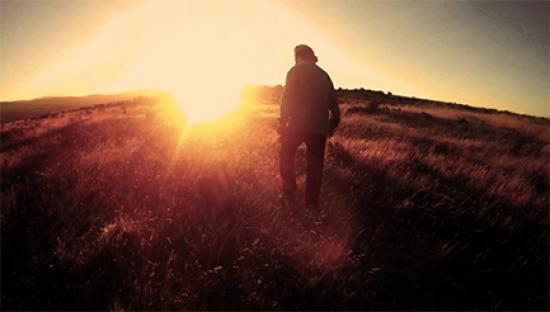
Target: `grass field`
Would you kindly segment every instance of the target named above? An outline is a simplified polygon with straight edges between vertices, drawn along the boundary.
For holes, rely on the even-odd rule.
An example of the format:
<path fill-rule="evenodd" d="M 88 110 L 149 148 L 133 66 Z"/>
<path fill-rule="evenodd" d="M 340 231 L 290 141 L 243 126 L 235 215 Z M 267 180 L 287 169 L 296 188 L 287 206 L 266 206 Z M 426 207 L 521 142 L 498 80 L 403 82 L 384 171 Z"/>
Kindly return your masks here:
<path fill-rule="evenodd" d="M 548 223 L 550 156 L 550 122 L 546 119 L 436 107 L 384 104 L 377 113 L 367 113 L 362 102 L 342 103 L 342 124 L 327 146 L 321 210 L 308 214 L 301 205 L 292 210 L 279 204 L 277 105 L 249 103 L 218 123 L 187 127 L 171 104 L 140 101 L 78 110 L 2 124 L 1 134 L 1 241 L 2 309 L 111 309 L 115 310 L 178 309 L 515 309 L 548 309 L 549 244 Z M 305 169 L 304 149 L 298 152 L 299 185 L 303 185 Z"/>

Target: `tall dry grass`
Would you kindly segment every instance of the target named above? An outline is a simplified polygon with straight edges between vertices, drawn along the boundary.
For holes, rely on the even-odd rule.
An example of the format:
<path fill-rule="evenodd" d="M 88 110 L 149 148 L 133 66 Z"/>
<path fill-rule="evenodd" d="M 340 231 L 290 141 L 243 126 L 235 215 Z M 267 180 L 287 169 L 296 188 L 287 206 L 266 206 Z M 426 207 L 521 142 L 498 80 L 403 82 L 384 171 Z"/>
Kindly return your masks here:
<path fill-rule="evenodd" d="M 87 111 L 79 110 L 52 117 L 4 125 L 1 133 L 2 213 L 2 308 L 13 309 L 405 309 L 538 309 L 548 307 L 548 137 L 513 127 L 502 128 L 480 115 L 463 122 L 460 117 L 410 111 L 367 114 L 353 113 L 345 115 L 341 127 L 328 145 L 321 209 L 313 213 L 282 207 L 279 202 L 278 145 L 276 130 L 277 107 L 266 105 L 245 106 L 219 123 L 188 128 L 169 105 L 125 105 Z M 304 150 L 299 150 L 297 164 L 301 185 L 305 171 Z M 524 128 L 531 129 L 528 121 L 521 122 Z"/>

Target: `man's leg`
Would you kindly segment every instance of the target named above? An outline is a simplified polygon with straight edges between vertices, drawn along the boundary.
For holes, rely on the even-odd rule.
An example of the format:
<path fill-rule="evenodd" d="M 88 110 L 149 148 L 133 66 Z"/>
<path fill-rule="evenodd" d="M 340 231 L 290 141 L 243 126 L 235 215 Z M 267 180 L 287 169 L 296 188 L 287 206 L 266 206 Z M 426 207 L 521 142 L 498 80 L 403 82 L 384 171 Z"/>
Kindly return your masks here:
<path fill-rule="evenodd" d="M 326 135 L 309 135 L 306 140 L 307 150 L 307 167 L 306 190 L 306 207 L 312 209 L 316 209 L 318 206 L 321 186 L 324 157 L 326 139 Z"/>
<path fill-rule="evenodd" d="M 283 192 L 285 199 L 291 202 L 295 202 L 295 195 L 297 188 L 296 182 L 295 163 L 295 155 L 297 148 L 301 142 L 298 136 L 295 133 L 287 132 L 282 134 L 281 139 L 280 164 L 280 172 L 282 180 Z"/>

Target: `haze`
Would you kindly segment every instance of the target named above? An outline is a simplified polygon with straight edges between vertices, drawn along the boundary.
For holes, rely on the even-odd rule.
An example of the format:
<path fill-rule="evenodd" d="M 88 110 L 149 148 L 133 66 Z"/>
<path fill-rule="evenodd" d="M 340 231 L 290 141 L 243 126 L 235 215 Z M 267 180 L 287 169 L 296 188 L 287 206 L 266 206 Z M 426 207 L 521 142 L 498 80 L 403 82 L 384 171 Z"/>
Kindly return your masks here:
<path fill-rule="evenodd" d="M 283 84 L 286 72 L 293 63 L 292 48 L 299 43 L 307 43 L 315 49 L 320 59 L 319 64 L 331 74 L 337 87 L 359 87 L 389 91 L 394 93 L 508 110 L 542 116 L 550 116 L 548 105 L 549 69 L 548 2 L 465 2 L 318 1 L 280 2 L 240 1 L 235 2 L 163 1 L 1 1 L 0 6 L 0 100 L 10 100 L 52 95 L 70 95 L 114 92 L 138 89 L 155 89 L 172 91 L 187 111 L 216 110 L 221 114 L 231 109 L 242 86 L 246 84 Z"/>

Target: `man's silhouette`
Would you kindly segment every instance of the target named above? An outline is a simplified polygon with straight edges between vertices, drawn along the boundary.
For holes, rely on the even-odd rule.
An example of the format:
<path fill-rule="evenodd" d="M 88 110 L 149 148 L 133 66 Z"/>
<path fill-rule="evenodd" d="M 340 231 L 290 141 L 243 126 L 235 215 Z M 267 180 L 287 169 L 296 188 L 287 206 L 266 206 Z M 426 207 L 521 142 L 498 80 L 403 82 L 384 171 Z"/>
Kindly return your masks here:
<path fill-rule="evenodd" d="M 281 101 L 280 133 L 281 137 L 280 169 L 283 185 L 283 198 L 292 204 L 295 200 L 295 194 L 297 189 L 294 159 L 297 148 L 300 144 L 305 143 L 307 150 L 307 170 L 305 203 L 307 208 L 313 209 L 318 207 L 322 176 L 325 146 L 327 135 L 331 135 L 340 122 L 340 112 L 332 81 L 327 73 L 315 63 L 319 60 L 311 48 L 306 45 L 297 45 L 294 50 L 296 64 L 288 71 Z"/>

